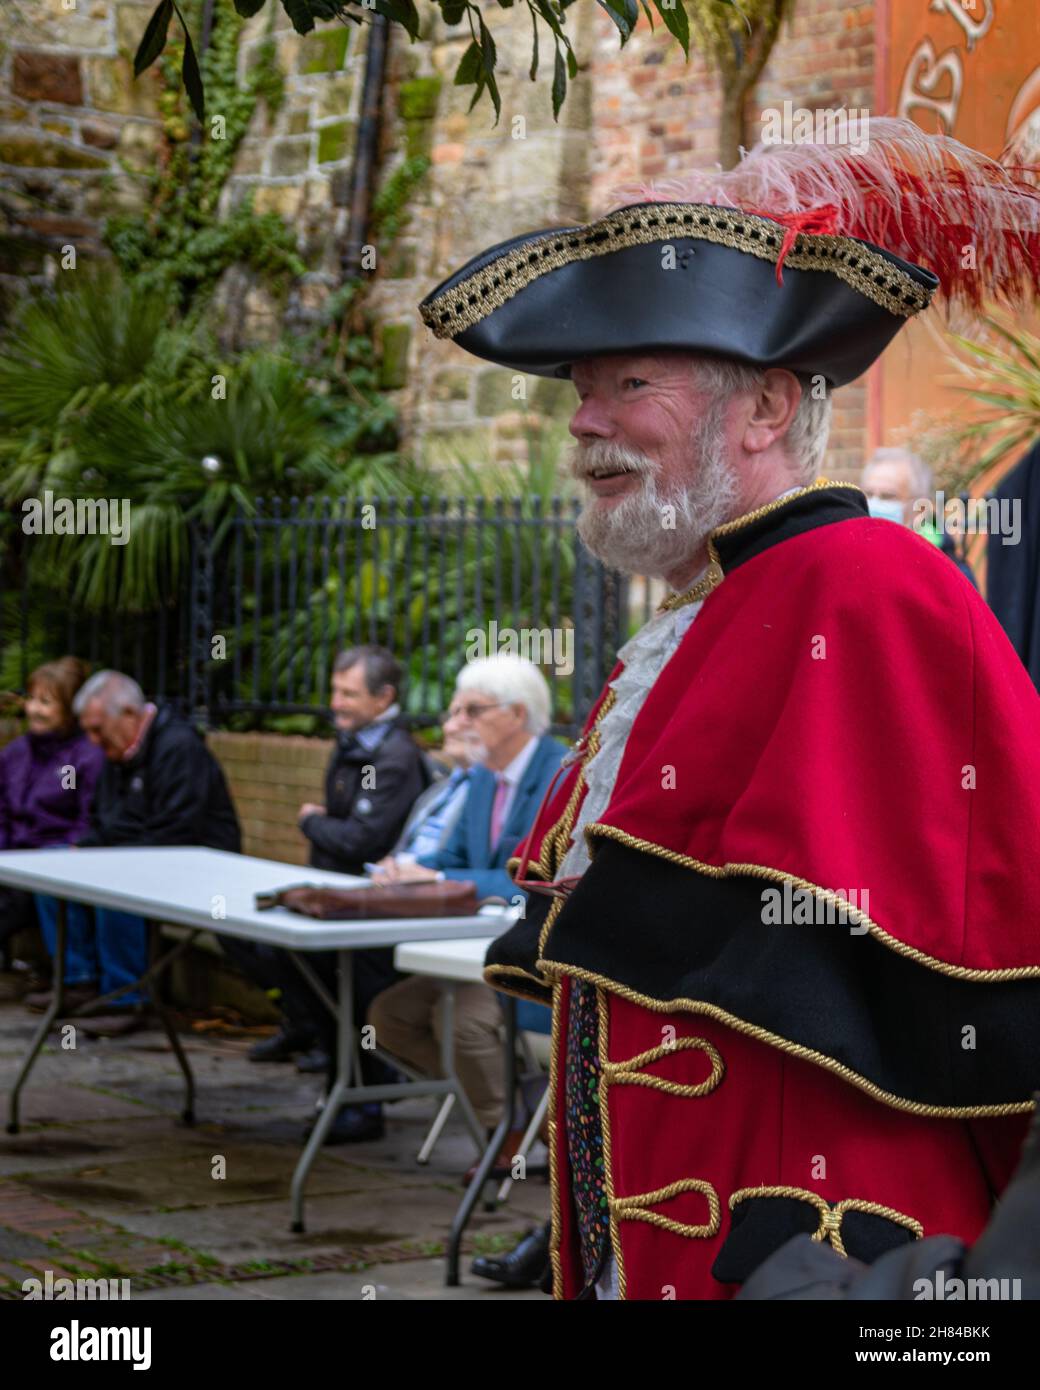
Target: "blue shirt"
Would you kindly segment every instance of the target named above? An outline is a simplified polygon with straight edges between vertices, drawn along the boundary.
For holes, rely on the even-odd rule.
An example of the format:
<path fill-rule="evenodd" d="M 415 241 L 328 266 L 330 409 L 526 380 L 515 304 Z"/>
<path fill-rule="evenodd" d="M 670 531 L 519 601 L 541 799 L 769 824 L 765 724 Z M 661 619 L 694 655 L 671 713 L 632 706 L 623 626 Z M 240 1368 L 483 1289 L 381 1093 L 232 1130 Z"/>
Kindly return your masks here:
<path fill-rule="evenodd" d="M 461 806 L 469 792 L 469 769 L 455 768 L 441 785 L 441 795 L 433 798 L 426 813 L 410 830 L 400 851 L 414 854 L 418 856 L 435 853 L 440 847 L 445 825 L 459 816 L 455 812 L 461 813 Z"/>

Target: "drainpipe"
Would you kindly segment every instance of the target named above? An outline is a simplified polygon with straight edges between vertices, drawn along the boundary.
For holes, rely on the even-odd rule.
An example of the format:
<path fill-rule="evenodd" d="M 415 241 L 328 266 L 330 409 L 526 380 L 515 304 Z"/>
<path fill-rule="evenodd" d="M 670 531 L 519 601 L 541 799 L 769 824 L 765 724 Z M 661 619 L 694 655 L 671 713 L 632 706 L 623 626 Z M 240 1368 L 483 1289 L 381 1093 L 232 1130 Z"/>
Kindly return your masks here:
<path fill-rule="evenodd" d="M 340 261 L 343 278 L 348 279 L 360 275 L 362 247 L 366 244 L 369 225 L 371 198 L 378 145 L 381 107 L 389 44 L 389 26 L 384 16 L 376 12 L 370 23 L 358 130 L 354 158 L 347 195 L 342 204 L 349 207 L 349 220 L 346 244 Z"/>

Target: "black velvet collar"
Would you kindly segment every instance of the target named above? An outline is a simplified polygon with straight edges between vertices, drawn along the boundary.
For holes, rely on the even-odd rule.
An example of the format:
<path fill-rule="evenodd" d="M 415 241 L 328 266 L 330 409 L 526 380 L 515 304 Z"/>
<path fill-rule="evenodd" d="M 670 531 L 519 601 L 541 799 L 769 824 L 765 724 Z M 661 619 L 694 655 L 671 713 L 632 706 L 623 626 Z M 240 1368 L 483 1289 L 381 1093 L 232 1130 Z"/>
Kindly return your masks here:
<path fill-rule="evenodd" d="M 870 515 L 865 495 L 858 486 L 821 479 L 817 484 L 768 504 L 718 528 L 712 534 L 710 543 L 724 572 L 728 573 L 751 558 L 774 545 L 821 526 Z"/>

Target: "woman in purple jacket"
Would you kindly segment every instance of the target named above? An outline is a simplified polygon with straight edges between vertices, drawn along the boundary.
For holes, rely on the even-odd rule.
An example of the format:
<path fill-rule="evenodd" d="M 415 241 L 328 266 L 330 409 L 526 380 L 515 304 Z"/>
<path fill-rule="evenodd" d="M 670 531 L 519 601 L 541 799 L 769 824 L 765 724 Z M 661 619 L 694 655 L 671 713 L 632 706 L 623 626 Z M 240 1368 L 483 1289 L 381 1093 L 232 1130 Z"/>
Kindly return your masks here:
<path fill-rule="evenodd" d="M 89 672 L 85 664 L 77 658 L 68 656 L 36 668 L 29 678 L 25 712 L 29 731 L 0 749 L 0 849 L 47 848 L 73 844 L 85 834 L 95 784 L 105 761 L 103 753 L 81 732 L 72 711 L 72 699 Z M 66 1001 L 71 1007 L 96 995 L 98 975 L 93 929 L 88 908 L 78 904 L 67 904 Z M 34 898 L 43 937 L 52 959 L 55 951 L 57 899 L 37 893 Z"/>

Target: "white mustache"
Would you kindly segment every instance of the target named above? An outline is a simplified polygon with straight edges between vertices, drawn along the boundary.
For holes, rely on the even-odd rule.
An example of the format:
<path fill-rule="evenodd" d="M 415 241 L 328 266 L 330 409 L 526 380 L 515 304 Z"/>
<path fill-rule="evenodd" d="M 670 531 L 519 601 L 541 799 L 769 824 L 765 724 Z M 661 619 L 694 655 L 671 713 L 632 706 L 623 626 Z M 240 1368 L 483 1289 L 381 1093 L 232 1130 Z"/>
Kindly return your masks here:
<path fill-rule="evenodd" d="M 652 472 L 655 466 L 652 461 L 619 446 L 606 444 L 601 446 L 588 446 L 582 449 L 572 451 L 570 459 L 570 470 L 575 477 L 581 479 L 587 478 L 595 472 L 611 467 L 624 469 L 633 473 L 646 474 Z"/>

